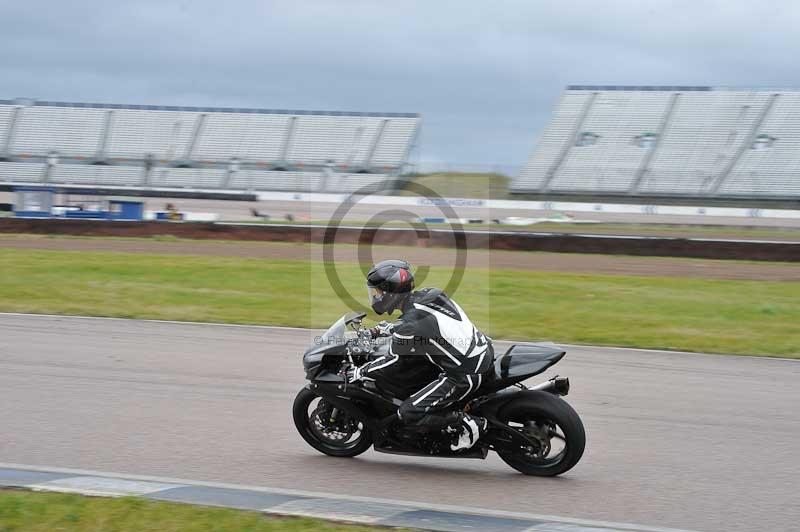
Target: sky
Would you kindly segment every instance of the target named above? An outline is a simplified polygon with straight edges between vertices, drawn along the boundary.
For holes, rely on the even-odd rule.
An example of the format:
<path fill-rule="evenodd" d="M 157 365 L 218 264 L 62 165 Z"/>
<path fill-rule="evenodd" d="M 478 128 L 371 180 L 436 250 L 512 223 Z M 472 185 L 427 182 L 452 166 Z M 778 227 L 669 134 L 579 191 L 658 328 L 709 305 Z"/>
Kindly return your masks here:
<path fill-rule="evenodd" d="M 414 160 L 453 165 L 521 165 L 532 149 L 564 87 L 569 84 L 660 85 L 703 85 L 749 87 L 799 87 L 800 75 L 795 56 L 800 50 L 800 3 L 793 0 L 746 1 L 664 0 L 461 1 L 307 0 L 238 0 L 216 1 L 0 0 L 0 97 L 107 103 L 183 105 L 422 113 L 423 123 Z"/>

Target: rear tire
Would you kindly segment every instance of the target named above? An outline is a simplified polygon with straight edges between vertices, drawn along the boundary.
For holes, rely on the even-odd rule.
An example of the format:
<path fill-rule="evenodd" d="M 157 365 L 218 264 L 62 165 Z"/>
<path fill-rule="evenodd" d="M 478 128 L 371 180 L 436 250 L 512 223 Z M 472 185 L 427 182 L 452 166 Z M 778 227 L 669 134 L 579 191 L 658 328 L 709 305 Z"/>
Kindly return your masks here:
<path fill-rule="evenodd" d="M 356 439 L 343 443 L 334 443 L 321 437 L 320 432 L 312 427 L 312 416 L 313 412 L 309 413 L 309 408 L 316 399 L 321 398 L 311 390 L 304 388 L 297 394 L 293 407 L 293 417 L 295 425 L 302 438 L 315 449 L 329 456 L 342 457 L 354 457 L 368 450 L 372 444 L 372 437 L 368 428 L 362 423 L 358 424 L 360 433 Z M 347 415 L 342 413 L 339 415 Z"/>
<path fill-rule="evenodd" d="M 506 424 L 530 423 L 535 422 L 553 424 L 563 432 L 563 450 L 559 453 L 557 461 L 549 462 L 545 459 L 537 459 L 525 453 L 521 448 L 519 452 L 498 452 L 501 459 L 513 468 L 526 475 L 543 476 L 554 476 L 562 474 L 576 465 L 582 456 L 585 448 L 585 432 L 581 419 L 575 411 L 566 401 L 548 392 L 538 391 L 528 391 L 505 406 L 498 413 L 498 420 Z"/>

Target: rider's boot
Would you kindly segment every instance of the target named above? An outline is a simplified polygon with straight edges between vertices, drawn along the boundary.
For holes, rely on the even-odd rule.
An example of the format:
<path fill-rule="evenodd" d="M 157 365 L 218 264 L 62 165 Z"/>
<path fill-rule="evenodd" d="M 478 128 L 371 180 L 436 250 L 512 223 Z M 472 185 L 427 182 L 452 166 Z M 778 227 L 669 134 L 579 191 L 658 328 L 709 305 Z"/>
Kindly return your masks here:
<path fill-rule="evenodd" d="M 465 413 L 461 416 L 460 423 L 455 427 L 455 431 L 458 431 L 457 441 L 451 445 L 451 451 L 457 451 L 471 448 L 487 430 L 488 422 L 485 418 L 471 415 Z"/>

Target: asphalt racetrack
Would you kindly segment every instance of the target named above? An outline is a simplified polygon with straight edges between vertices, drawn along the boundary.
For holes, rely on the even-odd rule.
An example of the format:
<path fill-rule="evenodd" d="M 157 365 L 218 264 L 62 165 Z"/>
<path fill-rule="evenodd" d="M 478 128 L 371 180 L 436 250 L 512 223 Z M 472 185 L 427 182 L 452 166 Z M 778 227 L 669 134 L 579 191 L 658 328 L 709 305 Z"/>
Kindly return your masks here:
<path fill-rule="evenodd" d="M 545 375 L 569 375 L 573 387 L 568 399 L 581 415 L 587 430 L 587 453 L 574 470 L 557 479 L 525 478 L 492 456 L 487 461 L 410 458 L 368 452 L 355 460 L 322 457 L 302 441 L 292 425 L 290 409 L 295 394 L 304 383 L 300 354 L 317 332 L 307 330 L 0 314 L 0 462 L 77 468 L 440 503 L 708 531 L 797 530 L 800 461 L 797 456 L 800 433 L 800 361 L 581 347 L 569 348 L 565 359 Z"/>

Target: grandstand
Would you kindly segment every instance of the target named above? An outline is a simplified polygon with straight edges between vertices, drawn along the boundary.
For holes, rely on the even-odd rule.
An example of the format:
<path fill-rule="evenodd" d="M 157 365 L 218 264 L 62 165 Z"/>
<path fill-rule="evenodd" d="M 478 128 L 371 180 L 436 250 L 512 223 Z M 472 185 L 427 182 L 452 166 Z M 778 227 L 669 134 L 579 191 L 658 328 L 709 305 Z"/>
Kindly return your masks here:
<path fill-rule="evenodd" d="M 362 187 L 379 186 L 402 172 L 421 122 L 420 115 L 405 113 L 370 113 L 217 108 L 76 103 L 23 100 L 0 100 L 0 183 L 35 183 L 142 188 L 161 188 L 351 192 Z"/>
<path fill-rule="evenodd" d="M 660 200 L 667 199 L 738 200 L 747 201 L 800 200 L 800 91 L 734 90 L 702 86 L 668 87 L 568 86 L 563 93 L 551 119 L 526 165 L 511 184 L 511 192 L 553 197 L 562 196 Z"/>

